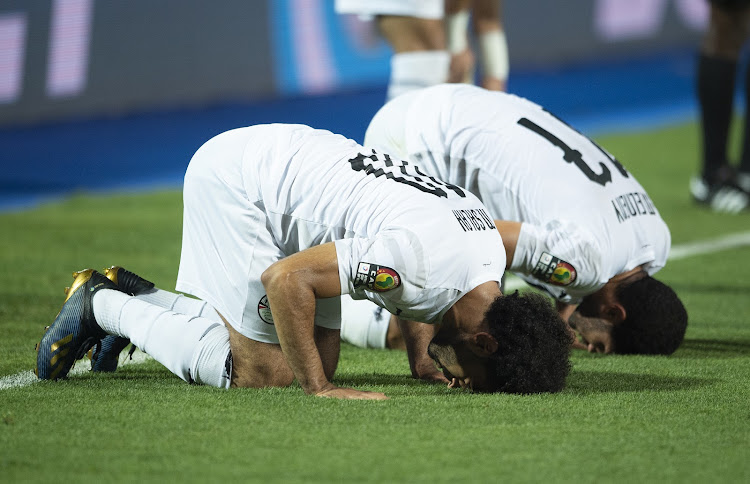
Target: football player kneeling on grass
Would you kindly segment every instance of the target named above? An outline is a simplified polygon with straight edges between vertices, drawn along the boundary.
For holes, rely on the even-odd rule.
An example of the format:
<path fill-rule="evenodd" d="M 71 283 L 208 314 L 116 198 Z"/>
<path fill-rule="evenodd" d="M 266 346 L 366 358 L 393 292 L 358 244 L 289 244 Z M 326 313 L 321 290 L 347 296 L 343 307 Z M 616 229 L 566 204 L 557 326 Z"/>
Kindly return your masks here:
<path fill-rule="evenodd" d="M 404 94 L 385 105 L 374 117 L 366 133 L 365 146 L 391 153 L 418 165 L 423 174 L 447 181 L 477 195 L 486 206 L 503 238 L 507 269 L 556 298 L 560 316 L 582 337 L 574 346 L 602 353 L 672 354 L 682 342 L 687 324 L 687 312 L 674 290 L 652 277 L 666 262 L 670 247 L 670 232 L 647 192 L 616 158 L 540 106 L 516 96 L 464 85 L 439 85 Z M 348 341 L 361 345 L 398 347 L 395 319 L 388 324 L 388 315 L 354 307 L 345 300 L 342 333 Z M 469 228 L 474 222 L 470 214 L 463 218 Z"/>
<path fill-rule="evenodd" d="M 114 267 L 102 274 L 88 269 L 76 274 L 64 306 L 38 346 L 37 373 L 42 380 L 64 378 L 75 361 L 96 344 L 95 366 L 111 369 L 112 354 L 123 347 L 111 338 L 126 338 L 186 381 L 222 387 L 288 386 L 295 378 L 307 394 L 344 399 L 385 399 L 385 394 L 338 387 L 331 382 L 339 360 L 340 295 L 368 300 L 407 319 L 440 326 L 434 340 L 419 326 L 405 337 L 412 373 L 417 378 L 489 392 L 537 393 L 561 391 L 567 374 L 570 338 L 564 323 L 544 298 L 502 294 L 499 285 L 507 261 L 501 238 L 484 205 L 468 191 L 433 178 L 423 179 L 417 166 L 365 148 L 339 135 L 299 125 L 263 125 L 228 131 L 206 142 L 193 157 L 185 175 L 182 253 L 176 289 L 199 297 L 193 300 L 156 288 L 133 273 Z"/>

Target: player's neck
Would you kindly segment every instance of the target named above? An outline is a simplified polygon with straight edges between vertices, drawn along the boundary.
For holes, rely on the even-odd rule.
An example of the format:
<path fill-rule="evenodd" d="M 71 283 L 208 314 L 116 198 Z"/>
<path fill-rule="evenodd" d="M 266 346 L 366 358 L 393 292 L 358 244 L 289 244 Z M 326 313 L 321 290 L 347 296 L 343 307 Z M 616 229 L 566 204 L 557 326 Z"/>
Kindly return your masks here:
<path fill-rule="evenodd" d="M 629 280 L 636 280 L 647 275 L 646 271 L 644 270 L 642 265 L 634 268 L 628 271 L 623 272 L 612 277 L 608 282 L 618 284 L 624 281 Z"/>
<path fill-rule="evenodd" d="M 465 294 L 450 308 L 444 317 L 444 322 L 452 325 L 458 333 L 475 333 L 478 331 L 486 331 L 484 319 L 485 314 L 491 303 L 501 294 L 497 281 L 490 281 L 481 284 Z"/>

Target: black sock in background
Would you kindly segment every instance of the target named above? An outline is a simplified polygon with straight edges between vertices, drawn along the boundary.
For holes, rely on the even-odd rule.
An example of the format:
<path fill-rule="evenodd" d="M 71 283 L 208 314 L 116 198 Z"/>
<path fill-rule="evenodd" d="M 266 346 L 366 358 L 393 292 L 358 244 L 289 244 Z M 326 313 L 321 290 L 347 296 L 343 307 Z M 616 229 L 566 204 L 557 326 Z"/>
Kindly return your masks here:
<path fill-rule="evenodd" d="M 701 112 L 701 130 L 703 138 L 703 165 L 702 174 L 704 179 L 711 180 L 716 174 L 721 166 L 727 163 L 726 153 L 729 127 L 732 115 L 735 80 L 737 62 L 701 54 L 698 60 L 697 94 Z"/>

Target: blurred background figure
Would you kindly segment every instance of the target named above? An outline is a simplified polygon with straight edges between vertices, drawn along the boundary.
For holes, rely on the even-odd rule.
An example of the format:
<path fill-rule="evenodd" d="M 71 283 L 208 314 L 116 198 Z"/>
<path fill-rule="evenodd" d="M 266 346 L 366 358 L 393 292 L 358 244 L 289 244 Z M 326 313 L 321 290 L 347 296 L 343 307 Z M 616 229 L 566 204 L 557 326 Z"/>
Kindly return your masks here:
<path fill-rule="evenodd" d="M 508 48 L 501 18 L 501 0 L 446 0 L 445 24 L 448 49 L 451 55 L 449 82 L 460 82 L 472 84 L 475 82 L 475 67 L 478 63 L 480 74 L 480 85 L 486 89 L 503 91 L 507 90 L 507 80 L 509 69 Z M 472 39 L 476 44 L 479 56 L 475 56 L 472 47 Z M 471 22 L 472 29 L 468 29 Z"/>
<path fill-rule="evenodd" d="M 742 139 L 743 145 L 740 165 L 738 171 L 730 165 L 727 153 L 727 143 L 730 124 L 733 113 L 735 82 L 738 60 L 742 48 L 748 37 L 750 25 L 750 0 L 710 0 L 710 18 L 708 28 L 703 40 L 697 66 L 697 91 L 701 117 L 701 133 L 703 138 L 702 173 L 691 180 L 690 191 L 695 200 L 709 206 L 715 211 L 737 213 L 750 207 L 750 125 L 747 121 L 747 114 L 750 110 L 750 70 L 745 74 L 744 86 L 746 109 L 746 118 Z"/>
<path fill-rule="evenodd" d="M 441 83 L 447 80 L 450 57 L 447 51 L 443 22 L 444 11 L 443 0 L 336 0 L 335 9 L 338 14 L 355 14 L 368 17 L 375 17 L 379 31 L 387 41 L 394 51 L 391 61 L 390 77 L 386 99 L 391 99 L 405 92 Z"/>

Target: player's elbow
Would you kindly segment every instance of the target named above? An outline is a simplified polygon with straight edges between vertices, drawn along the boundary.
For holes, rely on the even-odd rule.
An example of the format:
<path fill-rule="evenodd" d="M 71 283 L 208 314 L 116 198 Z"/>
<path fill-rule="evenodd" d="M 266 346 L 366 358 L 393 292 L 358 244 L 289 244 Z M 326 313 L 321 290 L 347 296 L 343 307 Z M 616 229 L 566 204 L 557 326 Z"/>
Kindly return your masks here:
<path fill-rule="evenodd" d="M 279 287 L 288 287 L 294 283 L 294 271 L 292 271 L 282 263 L 284 261 L 278 261 L 267 268 L 261 275 L 261 281 L 266 290 L 270 292 L 272 288 Z"/>
<path fill-rule="evenodd" d="M 266 290 L 267 294 L 284 292 L 285 293 L 301 293 L 310 290 L 309 276 L 306 268 L 289 264 L 284 260 L 276 262 L 267 268 L 261 275 L 261 282 Z"/>

